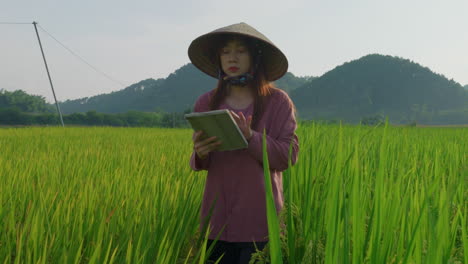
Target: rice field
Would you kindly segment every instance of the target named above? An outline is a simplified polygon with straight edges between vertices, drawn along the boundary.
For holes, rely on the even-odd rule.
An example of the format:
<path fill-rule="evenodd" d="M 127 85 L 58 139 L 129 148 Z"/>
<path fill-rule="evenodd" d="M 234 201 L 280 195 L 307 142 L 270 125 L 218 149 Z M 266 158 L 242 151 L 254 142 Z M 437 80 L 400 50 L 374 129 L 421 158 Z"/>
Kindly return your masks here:
<path fill-rule="evenodd" d="M 0 128 L 0 263 L 203 263 L 206 236 L 198 231 L 198 218 L 206 172 L 192 172 L 188 164 L 192 147 L 190 129 L 48 127 Z M 308 124 L 300 126 L 297 132 L 300 140 L 300 151 L 298 163 L 284 174 L 285 209 L 279 217 L 286 225 L 285 229 L 271 228 L 271 248 L 255 255 L 263 262 L 270 259 L 277 263 L 468 263 L 468 194 L 466 187 L 468 180 L 467 152 L 468 148 L 468 128 L 369 127 Z M 268 220 L 278 223 L 274 213 Z"/>

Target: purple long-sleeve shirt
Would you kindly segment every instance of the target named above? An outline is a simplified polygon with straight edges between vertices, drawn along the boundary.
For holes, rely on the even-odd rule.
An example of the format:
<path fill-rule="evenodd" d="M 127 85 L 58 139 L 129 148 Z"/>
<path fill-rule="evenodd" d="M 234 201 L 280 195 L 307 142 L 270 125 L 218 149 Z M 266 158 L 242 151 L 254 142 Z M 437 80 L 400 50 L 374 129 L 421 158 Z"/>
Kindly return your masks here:
<path fill-rule="evenodd" d="M 211 205 L 214 204 L 213 211 L 210 222 L 210 239 L 215 239 L 218 233 L 223 232 L 218 239 L 231 242 L 237 242 L 268 241 L 268 236 L 263 167 L 262 144 L 263 129 L 266 128 L 267 140 L 267 146 L 273 193 L 278 214 L 283 207 L 284 200 L 283 195 L 282 171 L 288 168 L 289 147 L 291 142 L 293 147 L 292 154 L 292 164 L 296 162 L 299 150 L 298 139 L 295 131 L 297 127 L 293 107 L 287 94 L 282 90 L 274 89 L 259 121 L 257 128 L 249 142 L 247 149 L 218 152 L 210 152 L 206 159 L 201 159 L 193 152 L 189 163 L 193 170 L 208 170 L 201 211 L 200 229 L 202 228 L 205 220 L 209 213 Z M 213 90 L 200 96 L 195 104 L 194 111 L 199 112 L 209 111 L 209 100 Z M 229 109 L 237 112 L 242 112 L 246 117 L 253 114 L 253 103 L 245 109 L 234 109 L 223 102 L 218 109 Z"/>

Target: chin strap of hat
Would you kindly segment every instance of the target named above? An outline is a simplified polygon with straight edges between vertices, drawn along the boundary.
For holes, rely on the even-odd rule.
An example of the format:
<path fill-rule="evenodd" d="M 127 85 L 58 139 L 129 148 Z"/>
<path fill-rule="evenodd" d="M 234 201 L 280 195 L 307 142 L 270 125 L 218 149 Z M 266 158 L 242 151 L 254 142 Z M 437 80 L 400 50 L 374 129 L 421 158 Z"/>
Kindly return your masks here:
<path fill-rule="evenodd" d="M 241 75 L 232 77 L 226 76 L 224 73 L 224 76 L 222 78 L 223 80 L 228 82 L 229 84 L 239 86 L 244 86 L 248 84 L 253 78 L 253 75 L 250 73 L 246 73 Z"/>

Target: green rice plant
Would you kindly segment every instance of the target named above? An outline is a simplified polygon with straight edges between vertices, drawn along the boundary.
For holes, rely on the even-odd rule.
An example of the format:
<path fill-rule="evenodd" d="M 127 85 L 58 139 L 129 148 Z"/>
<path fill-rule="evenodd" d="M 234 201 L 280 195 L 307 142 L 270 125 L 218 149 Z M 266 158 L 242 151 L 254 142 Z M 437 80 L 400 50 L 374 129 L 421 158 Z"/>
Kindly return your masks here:
<path fill-rule="evenodd" d="M 322 126 L 311 124 L 298 130 L 301 146 L 300 157 L 290 176 L 286 173 L 285 192 L 294 194 L 286 197 L 286 208 L 298 208 L 301 215 L 300 220 L 293 222 L 295 231 L 292 235 L 288 232 L 288 242 L 292 236 L 296 243 L 295 257 L 288 256 L 288 263 L 463 263 L 466 254 L 463 248 L 465 238 L 462 234 L 466 231 L 466 222 L 459 221 L 458 213 L 466 215 L 467 193 L 465 187 L 467 177 L 466 153 L 468 138 L 467 129 L 415 128 L 397 128 L 388 126 L 375 128 L 342 126 Z"/>
<path fill-rule="evenodd" d="M 199 230 L 199 215 L 205 180 L 206 172 L 193 172 L 188 165 L 192 147 L 191 130 L 179 129 L 84 127 L 37 127 L 29 128 L 0 129 L 0 263 L 201 263 L 206 257 L 206 233 Z M 280 240 L 273 249 L 270 244 L 268 256 L 291 263 L 468 263 L 467 207 L 468 193 L 466 189 L 468 173 L 467 151 L 468 147 L 468 128 L 429 128 L 384 126 L 377 127 L 312 124 L 300 124 L 297 132 L 300 142 L 299 160 L 283 173 L 285 201 L 285 208 L 280 216 L 285 224 L 285 229 L 276 231 Z"/>
<path fill-rule="evenodd" d="M 265 186 L 266 209 L 268 228 L 268 233 L 269 241 L 268 243 L 270 252 L 271 262 L 274 264 L 282 263 L 282 255 L 280 243 L 280 236 L 279 223 L 273 195 L 271 179 L 268 157 L 266 138 L 266 132 L 264 129 L 263 134 L 262 142 L 263 158 L 264 178 Z"/>
<path fill-rule="evenodd" d="M 25 129 L 5 129 L 0 131 L 0 144 L 2 151 L 0 158 L 0 261 L 10 263 L 51 263 L 182 263 L 189 256 L 191 260 L 200 249 L 188 242 L 197 239 L 198 218 L 204 179 L 202 175 L 195 175 L 187 165 L 191 149 L 190 131 L 186 130 L 95 128 L 29 128 Z M 186 166 L 179 166 L 182 161 Z"/>

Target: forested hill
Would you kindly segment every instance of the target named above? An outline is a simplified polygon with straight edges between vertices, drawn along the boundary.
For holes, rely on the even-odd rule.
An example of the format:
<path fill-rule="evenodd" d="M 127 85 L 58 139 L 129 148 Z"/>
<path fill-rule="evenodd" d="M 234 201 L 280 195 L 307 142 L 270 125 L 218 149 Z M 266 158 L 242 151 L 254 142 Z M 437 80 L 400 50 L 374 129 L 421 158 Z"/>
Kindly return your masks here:
<path fill-rule="evenodd" d="M 429 69 L 411 61 L 397 57 L 372 54 L 341 65 L 317 78 L 307 77 L 297 77 L 289 72 L 279 80 L 275 82 L 278 87 L 288 92 L 296 106 L 299 118 L 309 120 L 342 120 L 346 122 L 355 123 L 365 120 L 381 120 L 386 116 L 390 117 L 390 122 L 396 124 L 420 123 L 437 125 L 452 124 L 468 124 L 468 85 L 463 86 L 456 82 L 433 72 Z M 164 79 L 146 79 L 119 91 L 60 103 L 63 114 L 92 112 L 109 113 L 125 113 L 132 110 L 145 112 L 180 113 L 191 110 L 197 97 L 216 86 L 216 80 L 202 73 L 191 64 L 186 64 Z M 47 105 L 43 97 L 39 96 L 29 95 L 22 91 L 10 92 L 0 89 L 0 116 L 14 120 L 13 113 L 55 113 L 55 105 Z"/>
<path fill-rule="evenodd" d="M 468 122 L 468 92 L 458 83 L 433 72 L 429 69 L 409 60 L 396 57 L 373 54 L 344 64 L 326 73 L 320 77 L 308 82 L 291 93 L 292 99 L 295 103 L 301 118 L 306 119 L 328 119 L 345 120 L 349 122 L 359 122 L 362 118 L 376 115 L 389 116 L 392 123 L 406 123 L 413 120 L 418 120 L 430 123 L 445 123 L 449 118 L 452 123 Z"/>
<path fill-rule="evenodd" d="M 64 113 L 86 112 L 92 110 L 105 113 L 114 113 L 125 112 L 131 110 L 152 112 L 150 111 L 181 112 L 192 106 L 194 98 L 199 94 L 212 88 L 215 82 L 213 78 L 197 73 L 195 68 L 191 65 L 185 65 L 164 79 L 147 79 L 134 84 L 122 90 L 113 92 L 75 100 L 68 100 L 60 104 Z"/>
<path fill-rule="evenodd" d="M 126 112 L 130 110 L 145 111 L 182 112 L 193 107 L 194 102 L 201 94 L 214 88 L 216 84 L 216 80 L 208 76 L 197 69 L 191 64 L 187 64 L 177 70 L 166 78 L 157 80 L 151 79 L 144 80 L 119 91 L 75 100 L 68 100 L 60 104 L 64 113 L 85 112 L 92 110 L 105 113 L 113 113 Z M 276 82 L 277 86 L 289 92 L 302 85 L 313 78 L 309 77 L 296 77 L 292 73 L 288 73 Z"/>

